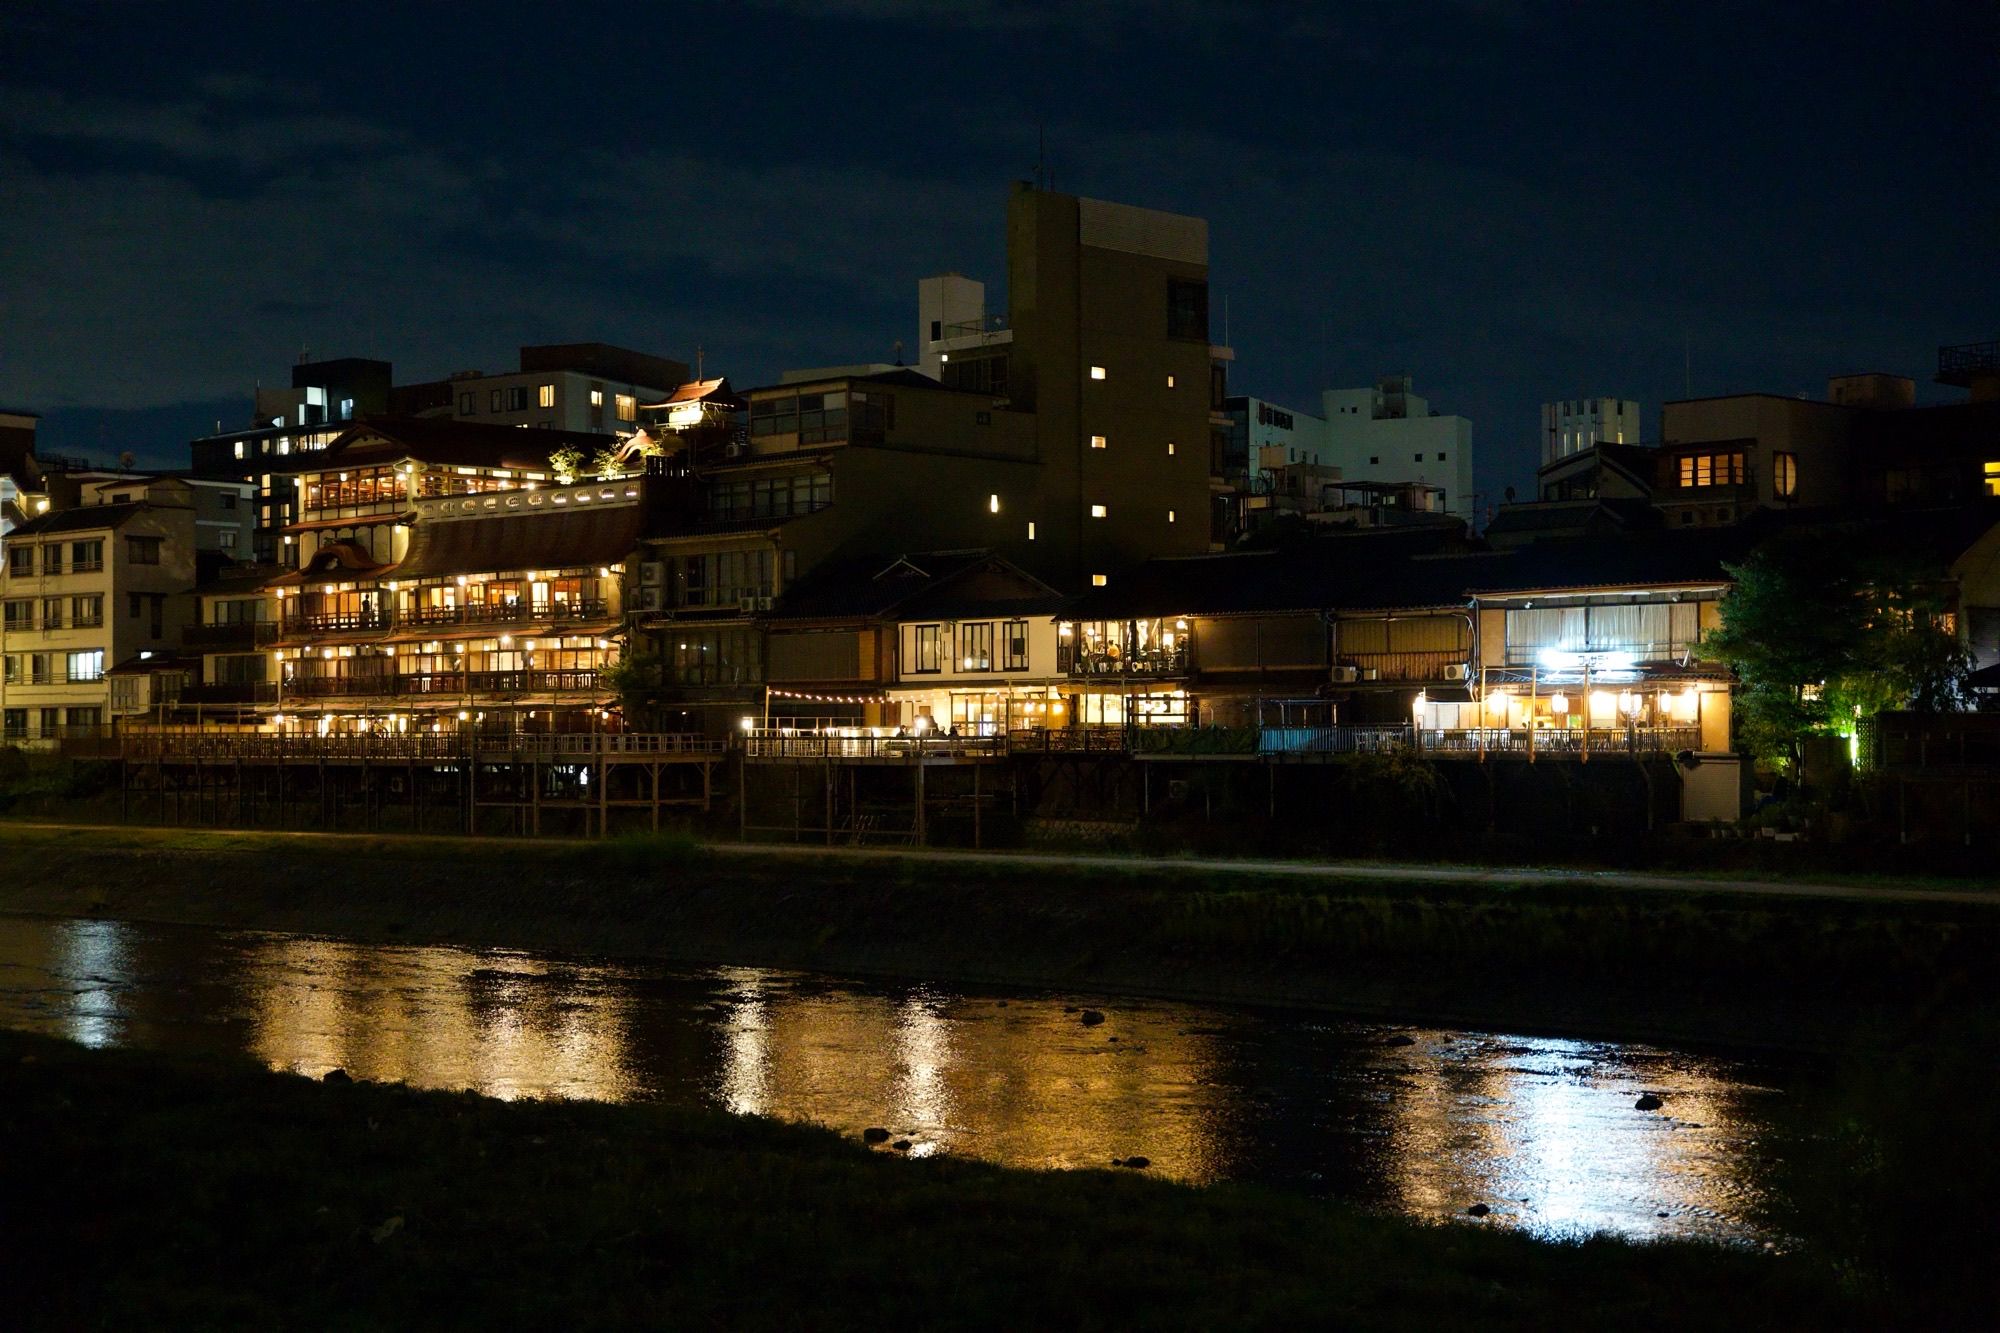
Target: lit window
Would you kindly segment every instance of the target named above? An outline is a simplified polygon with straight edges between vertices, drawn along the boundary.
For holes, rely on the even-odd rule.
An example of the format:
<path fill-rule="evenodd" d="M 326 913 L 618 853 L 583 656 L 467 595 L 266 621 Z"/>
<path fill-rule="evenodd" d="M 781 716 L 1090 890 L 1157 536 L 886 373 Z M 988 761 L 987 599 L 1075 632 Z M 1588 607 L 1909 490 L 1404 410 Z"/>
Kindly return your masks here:
<path fill-rule="evenodd" d="M 604 401 L 604 396 L 602 388 L 594 388 L 590 390 L 590 402 L 592 407 L 597 408 L 602 408 Z"/>
<path fill-rule="evenodd" d="M 1984 463 L 1984 482 L 1986 494 L 1990 496 L 2000 496 L 2000 461 Z"/>
<path fill-rule="evenodd" d="M 1095 519 L 1101 519 L 1107 517 L 1107 509 L 1105 505 L 1099 504 L 1094 504 L 1090 507 L 1091 517 Z"/>
<path fill-rule="evenodd" d="M 616 417 L 622 421 L 636 421 L 636 397 L 632 395 L 618 394 L 615 398 Z"/>
<path fill-rule="evenodd" d="M 1176 521 L 1176 512 L 1171 509 L 1167 511 L 1167 521 L 1171 524 Z"/>
<path fill-rule="evenodd" d="M 1797 484 L 1797 460 L 1795 452 L 1775 452 L 1773 456 L 1773 483 L 1775 496 L 1779 498 L 1789 498 L 1795 495 Z"/>
<path fill-rule="evenodd" d="M 1171 441 L 1167 443 L 1167 453 L 1169 457 L 1177 455 L 1177 444 Z"/>
<path fill-rule="evenodd" d="M 1173 390 L 1177 385 L 1176 376 L 1170 373 L 1166 377 L 1166 387 Z"/>
<path fill-rule="evenodd" d="M 1090 438 L 1090 447 L 1094 449 L 1105 449 L 1107 445 L 1106 437 L 1101 435 L 1092 435 Z"/>
<path fill-rule="evenodd" d="M 1031 520 L 1027 525 L 1027 540 L 1032 541 L 1036 540 L 1036 524 Z"/>
<path fill-rule="evenodd" d="M 1089 374 L 1092 380 L 1097 381 L 1102 381 L 1106 379 L 1106 370 L 1104 366 L 1090 366 Z"/>
<path fill-rule="evenodd" d="M 997 494 L 989 494 L 989 512 L 994 513 L 1000 512 L 1000 500 Z"/>
<path fill-rule="evenodd" d="M 555 404 L 555 386 L 551 383 L 546 383 L 539 386 L 538 393 L 538 405 L 543 408 L 552 408 Z"/>
<path fill-rule="evenodd" d="M 1107 574 L 1092 574 L 1092 586 L 1097 587 L 1102 587 L 1107 586 L 1108 580 Z"/>

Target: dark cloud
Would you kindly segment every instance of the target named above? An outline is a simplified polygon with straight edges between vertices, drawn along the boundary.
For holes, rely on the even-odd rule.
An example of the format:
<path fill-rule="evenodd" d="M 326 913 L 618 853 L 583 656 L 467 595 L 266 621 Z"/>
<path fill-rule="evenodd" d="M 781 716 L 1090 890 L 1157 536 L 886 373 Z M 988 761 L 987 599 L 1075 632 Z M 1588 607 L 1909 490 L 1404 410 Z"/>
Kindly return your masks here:
<path fill-rule="evenodd" d="M 19 57 L 0 73 L 0 401 L 48 410 L 52 440 L 170 452 L 300 353 L 389 356 L 409 378 L 508 364 L 518 343 L 598 338 L 692 359 L 752 382 L 792 365 L 884 358 L 913 333 L 915 279 L 950 268 L 1002 284 L 1003 192 L 1043 156 L 1061 188 L 1209 217 L 1218 317 L 1226 309 L 1238 387 L 1314 409 L 1319 389 L 1409 370 L 1440 407 L 1472 416 L 1488 490 L 1526 479 L 1537 403 L 1579 393 L 1636 396 L 1651 410 L 1680 391 L 1815 390 L 1826 374 L 1869 366 L 1920 374 L 1935 342 L 1992 336 L 1994 179 L 1977 56 L 1985 29 L 1911 28 L 1892 46 L 1790 12 L 1577 10 L 1552 27 L 1539 6 L 1470 0 L 1390 5 L 921 3 L 917 0 L 803 0 L 651 21 L 612 8 L 491 6 L 477 23 L 414 25 L 399 11 L 351 6 L 338 26 L 262 9 L 251 23 L 17 0 L 0 19 Z"/>

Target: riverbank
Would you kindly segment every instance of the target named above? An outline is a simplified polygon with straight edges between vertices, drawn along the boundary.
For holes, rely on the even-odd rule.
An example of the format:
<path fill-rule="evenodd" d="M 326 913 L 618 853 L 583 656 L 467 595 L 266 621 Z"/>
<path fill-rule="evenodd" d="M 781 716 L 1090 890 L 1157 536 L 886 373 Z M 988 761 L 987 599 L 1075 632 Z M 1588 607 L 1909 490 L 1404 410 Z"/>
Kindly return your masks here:
<path fill-rule="evenodd" d="M 1605 879 L 1492 873 L 1445 881 L 1418 867 L 1338 880 L 1295 865 L 1257 873 L 1189 862 L 801 854 L 797 849 L 716 849 L 673 838 L 586 843 L 0 825 L 0 911 L 329 934 L 375 943 L 444 943 L 703 963 L 726 962 L 983 985 L 1049 987 L 1218 1001 L 1319 1006 L 1398 1021 L 1822 1052 L 1851 1047 L 1859 1035 L 1893 1042 L 1959 1008 L 1985 1006 L 1976 981 L 2000 948 L 2000 911 L 1982 895 L 1793 897 L 1704 880 L 1631 890 Z"/>
<path fill-rule="evenodd" d="M 1879 1327 L 1890 1321 L 1884 1300 L 1845 1290 L 1815 1260 L 1689 1245 L 1547 1244 L 1473 1222 L 1435 1227 L 1249 1186 L 1194 1189 L 1145 1178 L 1143 1171 L 1020 1172 L 951 1159 L 909 1160 L 813 1129 L 712 1112 L 576 1103 L 515 1103 L 384 1085 L 322 1084 L 233 1061 L 179 1060 L 0 1032 L 0 1135 L 34 1149 L 0 1156 L 0 1197 L 34 1229 L 35 1244 L 0 1247 L 11 1309 L 24 1327 L 606 1326 L 851 1327 L 1294 1327 L 1441 1328 L 1633 1327 L 1682 1318 L 1727 1328 Z"/>

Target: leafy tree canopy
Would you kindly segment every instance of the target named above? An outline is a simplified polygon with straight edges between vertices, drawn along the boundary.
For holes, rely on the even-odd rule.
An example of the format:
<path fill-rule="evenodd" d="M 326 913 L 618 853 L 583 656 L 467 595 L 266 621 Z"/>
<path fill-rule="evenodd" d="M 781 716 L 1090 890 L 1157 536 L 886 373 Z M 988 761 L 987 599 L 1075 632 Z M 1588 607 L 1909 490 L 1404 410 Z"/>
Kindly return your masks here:
<path fill-rule="evenodd" d="M 1721 604 L 1722 624 L 1703 639 L 1703 655 L 1731 666 L 1742 680 L 1737 713 L 1744 742 L 1757 756 L 1785 767 L 1797 759 L 1803 740 L 1812 735 L 1851 734 L 1857 720 L 1882 710 L 1955 711 L 1965 707 L 1971 658 L 1953 632 L 1951 591 L 1941 574 L 1909 556 L 1830 541 L 1825 535 L 1800 533 L 1768 543 L 1729 571 L 1736 582 Z"/>

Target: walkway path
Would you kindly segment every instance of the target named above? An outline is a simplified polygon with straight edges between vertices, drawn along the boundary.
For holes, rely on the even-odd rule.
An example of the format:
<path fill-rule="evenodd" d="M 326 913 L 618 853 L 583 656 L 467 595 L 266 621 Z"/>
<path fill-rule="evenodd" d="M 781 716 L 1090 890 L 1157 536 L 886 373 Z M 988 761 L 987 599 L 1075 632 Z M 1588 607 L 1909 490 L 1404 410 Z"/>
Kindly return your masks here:
<path fill-rule="evenodd" d="M 1160 871 L 1342 882 L 1485 885 L 1495 887 L 1583 887 L 1620 890 L 1875 902 L 1956 904 L 2000 907 L 2000 875 L 1992 882 L 1967 881 L 1965 887 L 1943 888 L 1894 883 L 1864 884 L 1562 868 L 1474 867 L 1401 862 L 1315 862 L 1043 852 L 983 852 L 910 848 L 828 847 L 814 845 L 709 843 L 704 849 L 717 855 L 812 860 L 903 860 L 939 863 L 1149 872 Z M 99 825 L 0 821 L 0 844 L 6 843 L 8 830 L 81 834 L 93 831 L 140 850 L 151 840 L 185 846 L 190 837 L 212 838 L 226 846 L 230 841 L 353 840 L 495 850 L 509 846 L 557 846 L 554 842 L 526 843 L 500 838 L 402 834 L 336 834 L 267 830 L 159 828 L 113 824 Z"/>

